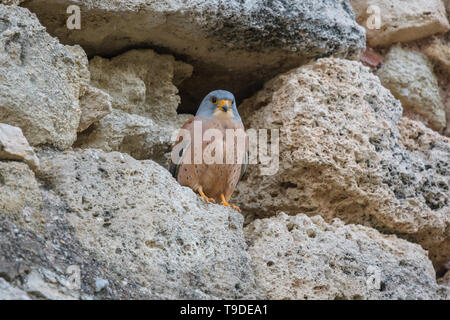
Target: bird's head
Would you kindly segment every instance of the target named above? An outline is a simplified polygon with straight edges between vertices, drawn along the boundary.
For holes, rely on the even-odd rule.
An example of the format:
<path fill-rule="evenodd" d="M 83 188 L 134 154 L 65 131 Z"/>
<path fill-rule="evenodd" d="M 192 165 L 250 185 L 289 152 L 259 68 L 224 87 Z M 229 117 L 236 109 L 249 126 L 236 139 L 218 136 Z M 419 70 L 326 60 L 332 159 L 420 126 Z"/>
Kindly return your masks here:
<path fill-rule="evenodd" d="M 237 109 L 235 100 L 234 95 L 230 92 L 223 90 L 215 90 L 206 95 L 199 107 L 196 115 L 201 115 L 206 117 L 222 119 L 233 119 L 241 121 L 241 119 Z"/>

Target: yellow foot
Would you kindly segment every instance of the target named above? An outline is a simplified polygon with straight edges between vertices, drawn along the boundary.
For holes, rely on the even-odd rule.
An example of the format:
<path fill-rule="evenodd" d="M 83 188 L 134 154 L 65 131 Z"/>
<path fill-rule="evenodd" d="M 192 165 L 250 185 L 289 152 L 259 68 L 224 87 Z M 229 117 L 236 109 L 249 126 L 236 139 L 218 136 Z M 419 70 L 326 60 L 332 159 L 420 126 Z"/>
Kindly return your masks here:
<path fill-rule="evenodd" d="M 226 201 L 224 196 L 225 195 L 221 194 L 222 205 L 229 207 L 231 207 L 236 210 L 236 211 L 241 212 L 241 210 L 238 206 L 230 204 Z"/>
<path fill-rule="evenodd" d="M 207 197 L 203 191 L 202 187 L 199 187 L 198 190 L 199 193 L 204 200 L 211 203 L 216 203 L 216 202 L 213 198 Z"/>

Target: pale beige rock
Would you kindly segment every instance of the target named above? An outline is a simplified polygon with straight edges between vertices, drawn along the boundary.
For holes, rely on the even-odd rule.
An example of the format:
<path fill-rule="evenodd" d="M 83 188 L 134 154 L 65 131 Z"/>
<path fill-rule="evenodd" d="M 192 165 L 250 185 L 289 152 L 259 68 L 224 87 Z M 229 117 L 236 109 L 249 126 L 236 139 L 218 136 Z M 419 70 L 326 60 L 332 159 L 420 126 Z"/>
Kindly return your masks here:
<path fill-rule="evenodd" d="M 182 187 L 173 179 L 168 171 L 152 161 L 138 161 L 125 154 L 115 152 L 105 153 L 99 150 L 88 149 L 79 153 L 55 154 L 51 152 L 41 154 L 41 178 L 49 188 L 55 190 L 63 199 L 67 205 L 66 217 L 72 226 L 79 241 L 91 253 L 107 263 L 111 271 L 148 289 L 155 298 L 211 298 L 256 298 L 255 285 L 242 229 L 243 217 L 233 209 L 217 205 L 207 204 L 189 188 Z"/>
<path fill-rule="evenodd" d="M 11 126 L 6 124 L 0 123 L 0 160 L 18 160 L 23 161 L 29 165 L 32 170 L 37 170 L 39 166 L 39 160 L 36 156 L 34 152 L 33 148 L 31 148 L 26 139 L 23 135 L 22 130 L 18 127 Z"/>
<path fill-rule="evenodd" d="M 341 299 L 444 299 L 446 290 L 437 286 L 434 269 L 425 251 L 419 246 L 393 236 L 383 235 L 373 229 L 357 225 L 345 225 L 339 219 L 335 219 L 332 224 L 328 224 L 319 216 L 308 217 L 302 213 L 292 217 L 280 212 L 276 217 L 255 220 L 244 229 L 247 240 L 256 282 L 261 291 L 262 299 L 302 299 L 309 300 L 324 299 L 328 300 Z"/>
<path fill-rule="evenodd" d="M 193 70 L 192 66 L 176 60 L 171 55 L 160 55 L 149 49 L 147 50 L 132 50 L 111 59 L 107 59 L 96 56 L 89 63 L 92 85 L 103 90 L 111 96 L 112 107 L 133 114 L 149 117 L 158 121 L 171 121 L 177 116 L 176 110 L 180 102 L 177 88 L 173 82 L 178 83 L 191 76 Z"/>
<path fill-rule="evenodd" d="M 250 165 L 245 178 L 239 183 L 233 199 L 239 205 L 249 221 L 255 217 L 268 217 L 279 211 L 294 214 L 301 212 L 311 215 L 321 214 L 328 222 L 337 216 L 347 223 L 355 223 L 373 227 L 383 232 L 393 233 L 420 244 L 430 252 L 430 257 L 438 271 L 450 257 L 450 227 L 449 200 L 450 144 L 448 139 L 422 126 L 420 134 L 433 137 L 434 143 L 422 146 L 428 153 L 414 152 L 400 145 L 402 139 L 396 126 L 402 112 L 401 105 L 370 71 L 360 63 L 337 59 L 321 59 L 316 62 L 279 76 L 267 83 L 262 90 L 239 106 L 246 128 L 280 129 L 280 161 L 278 170 L 272 175 L 261 175 L 264 165 Z"/>
<path fill-rule="evenodd" d="M 388 45 L 397 42 L 405 42 L 424 38 L 434 34 L 447 32 L 450 28 L 446 13 L 445 8 L 441 0 L 350 0 L 351 4 L 356 15 L 356 19 L 358 23 L 366 28 L 368 44 L 373 47 L 384 45 Z M 372 27 L 374 19 L 375 12 L 379 12 L 380 21 L 381 23 L 379 29 Z M 376 9 L 368 9 L 371 7 Z"/>
<path fill-rule="evenodd" d="M 446 127 L 446 116 L 443 103 L 439 91 L 438 81 L 433 71 L 433 66 L 426 56 L 419 52 L 403 48 L 399 44 L 392 47 L 386 56 L 385 61 L 381 67 L 376 73 L 380 79 L 382 84 L 390 90 L 396 98 L 400 100 L 405 110 L 411 111 L 418 114 L 424 118 L 429 126 L 435 130 L 440 131 Z"/>
<path fill-rule="evenodd" d="M 81 148 L 97 148 L 107 152 L 114 151 L 119 151 L 123 153 L 127 153 L 137 159 L 152 159 L 165 167 L 168 162 L 168 157 L 174 140 L 179 129 L 187 118 L 192 115 L 181 116 L 177 116 L 173 124 L 163 124 L 156 122 L 149 118 L 127 113 L 120 110 L 113 110 L 113 112 L 102 119 L 97 123 L 93 124 L 90 129 L 80 134 L 75 146 Z"/>
<path fill-rule="evenodd" d="M 176 85 L 190 77 L 193 71 L 192 66 L 176 60 L 171 55 L 160 55 L 151 50 L 131 50 L 119 56 L 109 59 L 94 57 L 89 64 L 93 85 L 108 93 L 111 97 L 111 103 L 114 111 L 79 136 L 75 146 L 83 148 L 97 148 L 107 151 L 117 151 L 128 153 L 137 159 L 152 159 L 165 166 L 168 162 L 168 155 L 178 130 L 190 115 L 177 115 L 177 108 L 180 102 Z"/>
<path fill-rule="evenodd" d="M 112 112 L 111 101 L 109 94 L 95 87 L 89 86 L 84 94 L 80 99 L 81 116 L 78 131 L 79 132 L 86 130 L 90 125 L 98 121 L 108 114 Z"/>
<path fill-rule="evenodd" d="M 11 221 L 18 225 L 32 230 L 39 234 L 42 230 L 42 224 L 45 222 L 41 213 L 42 204 L 42 200 L 37 182 L 34 174 L 25 163 L 14 161 L 0 161 L 0 215 L 4 215 Z"/>
<path fill-rule="evenodd" d="M 0 4 L 0 20 L 4 22 L 1 27 L 0 40 L 0 122 L 20 127 L 31 145 L 51 145 L 61 148 L 69 148 L 75 140 L 81 112 L 79 106 L 79 98 L 88 83 L 87 60 L 85 53 L 79 46 L 70 47 L 61 45 L 56 39 L 47 34 L 45 28 L 40 24 L 35 15 L 30 13 L 27 9 L 15 6 L 5 6 Z"/>
<path fill-rule="evenodd" d="M 76 44 L 72 46 L 65 46 L 65 48 L 71 52 L 74 58 L 76 67 L 76 73 L 77 71 L 76 77 L 68 78 L 74 88 L 76 88 L 75 94 L 79 97 L 83 96 L 88 88 L 90 84 L 90 74 L 88 66 L 88 59 L 86 54 L 83 48 L 80 45 Z"/>
<path fill-rule="evenodd" d="M 450 76 L 450 44 L 444 39 L 436 38 L 423 52 L 432 60 L 440 65 Z"/>

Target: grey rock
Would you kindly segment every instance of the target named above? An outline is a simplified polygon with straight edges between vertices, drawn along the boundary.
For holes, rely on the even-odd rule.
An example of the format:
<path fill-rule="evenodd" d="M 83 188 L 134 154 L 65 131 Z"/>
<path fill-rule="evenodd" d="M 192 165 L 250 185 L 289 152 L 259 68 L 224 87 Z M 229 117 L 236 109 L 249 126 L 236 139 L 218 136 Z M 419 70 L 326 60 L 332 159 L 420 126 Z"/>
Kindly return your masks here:
<path fill-rule="evenodd" d="M 0 123 L 0 159 L 5 160 L 19 160 L 23 161 L 29 165 L 32 170 L 36 171 L 39 166 L 39 160 L 36 156 L 33 149 L 29 146 L 27 139 L 23 135 L 22 130 L 18 127 L 11 126 L 7 124 Z"/>
<path fill-rule="evenodd" d="M 280 129 L 279 150 L 279 164 L 270 175 L 262 175 L 262 169 L 267 165 L 251 165 L 245 178 L 239 184 L 233 196 L 250 222 L 254 217 L 266 217 L 281 211 L 291 214 L 304 213 L 311 215 L 321 214 L 328 222 L 337 217 L 348 223 L 360 224 L 419 243 L 430 252 L 430 257 L 438 273 L 450 258 L 450 195 L 449 191 L 450 159 L 450 140 L 412 120 L 401 118 L 402 110 L 400 102 L 385 88 L 381 85 L 380 80 L 359 62 L 327 58 L 278 76 L 266 84 L 264 89 L 240 105 L 240 113 L 248 129 Z"/>
<path fill-rule="evenodd" d="M 107 59 L 97 56 L 92 59 L 89 64 L 92 85 L 109 94 L 113 111 L 79 135 L 75 146 L 82 148 L 97 148 L 106 151 L 117 151 L 129 154 L 137 159 L 153 159 L 165 167 L 168 162 L 168 155 L 180 127 L 191 115 L 178 115 L 177 111 L 180 101 L 176 85 L 190 77 L 193 71 L 192 66 L 174 59 L 172 55 L 160 55 L 152 50 L 131 50 L 111 59 Z"/>
<path fill-rule="evenodd" d="M 31 299 L 27 294 L 26 292 L 18 288 L 13 286 L 2 278 L 0 278 L 0 300 L 31 300 Z"/>
<path fill-rule="evenodd" d="M 7 5 L 19 5 L 25 0 L 1 0 L 0 3 L 0 4 Z"/>
<path fill-rule="evenodd" d="M 129 282 L 133 281 L 148 289 L 154 295 L 165 299 L 174 298 L 255 298 L 255 286 L 242 230 L 243 217 L 234 210 L 223 206 L 207 204 L 189 188 L 182 187 L 173 179 L 168 171 L 152 161 L 138 161 L 125 154 L 116 152 L 106 153 L 99 150 L 87 149 L 81 152 L 41 154 L 41 178 L 49 188 L 56 190 L 67 205 L 66 216 L 81 244 L 103 261 L 107 261 L 111 269 Z"/>
<path fill-rule="evenodd" d="M 195 111 L 201 99 L 209 91 L 220 88 L 232 91 L 240 99 L 275 75 L 314 58 L 332 55 L 343 57 L 356 57 L 365 46 L 365 30 L 357 24 L 349 0 L 308 0 L 300 1 L 280 0 L 276 1 L 258 0 L 231 1 L 215 0 L 197 0 L 191 1 L 169 0 L 162 1 L 140 0 L 129 1 L 125 0 L 91 1 L 87 0 L 65 1 L 32 0 L 22 4 L 36 14 L 52 35 L 56 36 L 65 44 L 80 44 L 89 55 L 113 56 L 131 47 L 145 47 L 158 48 L 185 57 L 196 69 L 196 76 L 182 85 L 185 110 Z M 63 14 L 71 3 L 81 8 L 81 30 L 69 30 L 66 26 L 67 15 Z"/>
<path fill-rule="evenodd" d="M 76 238 L 73 229 L 65 218 L 64 213 L 66 209 L 64 202 L 52 192 L 43 189 L 42 194 L 45 205 L 45 217 L 47 222 L 44 226 L 44 237 L 37 236 L 30 228 L 26 229 L 16 225 L 7 219 L 4 215 L 0 215 L 0 243 L 2 258 L 0 262 L 0 278 L 6 279 L 12 287 L 24 292 L 31 291 L 25 295 L 31 299 L 55 298 L 73 299 L 75 297 L 85 300 L 100 299 L 156 299 L 155 295 L 145 290 L 135 283 L 122 284 L 123 276 L 112 271 L 110 266 L 83 247 Z M 110 284 L 107 290 L 94 294 L 95 280 L 98 277 L 108 280 Z M 79 267 L 81 279 L 81 287 L 79 288 L 76 282 L 72 282 L 70 278 L 73 273 L 68 267 Z M 29 273 L 35 272 L 29 279 Z"/>
<path fill-rule="evenodd" d="M 43 269 L 34 269 L 25 278 L 25 283 L 24 287 L 26 292 L 31 296 L 35 298 L 55 300 L 74 300 L 80 298 L 79 290 L 72 290 L 61 284 L 64 280 L 59 279 L 59 277 L 51 271 Z"/>
<path fill-rule="evenodd" d="M 111 101 L 111 97 L 105 92 L 99 89 L 92 86 L 89 86 L 84 94 L 80 99 L 80 103 L 81 115 L 78 131 L 82 131 L 86 130 L 89 126 L 98 121 L 108 114 L 112 112 Z"/>
<path fill-rule="evenodd" d="M 26 9 L 12 5 L 8 6 L 0 4 L 0 61 L 1 66 L 0 79 L 0 122 L 20 127 L 31 145 L 53 145 L 60 148 L 68 148 L 75 140 L 81 112 L 79 106 L 79 98 L 83 93 L 89 79 L 86 55 L 80 47 L 70 47 L 61 45 L 56 39 L 51 37 L 35 16 Z"/>
<path fill-rule="evenodd" d="M 109 281 L 104 279 L 100 278 L 97 277 L 95 280 L 95 291 L 96 293 L 101 291 L 105 289 L 109 284 Z"/>
<path fill-rule="evenodd" d="M 28 267 L 24 264 L 20 262 L 17 261 L 13 262 L 7 261 L 2 259 L 1 261 L 0 259 L 0 278 L 4 278 L 6 281 L 11 282 L 27 273 L 30 271 Z"/>
<path fill-rule="evenodd" d="M 152 50 L 131 50 L 113 58 L 108 59 L 97 56 L 90 60 L 89 67 L 92 85 L 108 93 L 111 97 L 112 108 L 132 114 L 147 117 L 159 122 L 172 122 L 176 117 L 180 99 L 176 85 L 191 76 L 193 71 L 192 66 L 177 60 L 172 55 L 161 55 Z"/>
<path fill-rule="evenodd" d="M 183 123 L 189 116 L 174 116 L 174 122 L 170 124 L 157 122 L 149 118 L 127 113 L 120 110 L 114 110 L 97 123 L 93 124 L 89 130 L 80 134 L 74 146 L 81 148 L 94 148 L 101 149 L 106 152 L 115 151 L 126 153 L 138 160 L 151 159 L 157 162 L 163 166 L 167 166 L 170 151 L 179 129 Z"/>
<path fill-rule="evenodd" d="M 25 163 L 14 161 L 0 161 L 0 214 L 5 216 L 18 225 L 35 230 L 36 233 L 41 233 L 44 221 L 44 217 L 41 213 L 42 205 L 42 200 L 38 184 L 36 180 L 35 175 Z"/>
<path fill-rule="evenodd" d="M 446 116 L 443 103 L 440 95 L 440 91 L 437 78 L 433 71 L 433 66 L 431 62 L 425 54 L 396 45 L 391 48 L 385 58 L 385 61 L 377 72 L 382 84 L 392 92 L 395 97 L 401 101 L 405 111 L 413 112 L 423 117 L 426 124 L 435 130 L 442 131 L 446 125 Z"/>
<path fill-rule="evenodd" d="M 447 289 L 439 286 L 436 282 L 434 269 L 425 251 L 419 245 L 410 243 L 391 235 L 383 235 L 373 229 L 357 225 L 346 225 L 337 218 L 330 225 L 319 216 L 309 217 L 303 214 L 292 216 L 281 213 L 274 217 L 256 220 L 246 227 L 245 231 L 257 283 L 265 299 L 331 299 L 445 299 Z"/>

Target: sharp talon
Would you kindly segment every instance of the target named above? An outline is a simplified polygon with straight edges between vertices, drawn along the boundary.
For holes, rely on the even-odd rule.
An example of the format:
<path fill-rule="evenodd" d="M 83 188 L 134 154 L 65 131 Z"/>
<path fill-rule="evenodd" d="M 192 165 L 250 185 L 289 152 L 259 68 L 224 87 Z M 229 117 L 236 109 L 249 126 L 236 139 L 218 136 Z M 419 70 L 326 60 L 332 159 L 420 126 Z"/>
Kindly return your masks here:
<path fill-rule="evenodd" d="M 226 201 L 223 194 L 221 194 L 222 205 L 229 207 L 230 207 L 241 213 L 241 209 L 238 206 L 230 204 Z"/>
<path fill-rule="evenodd" d="M 201 196 L 206 202 L 215 203 L 217 202 L 212 198 L 208 197 L 207 197 L 203 191 L 202 187 L 200 187 L 199 186 L 198 191 Z"/>
<path fill-rule="evenodd" d="M 240 213 L 241 213 L 241 209 L 237 206 L 235 205 L 231 205 L 233 208 L 234 209 Z"/>
<path fill-rule="evenodd" d="M 207 197 L 206 200 L 211 203 L 215 204 L 216 203 L 215 199 Z"/>

